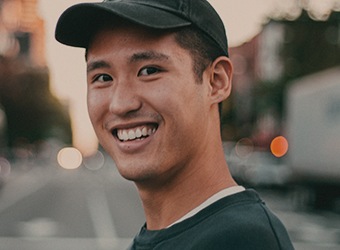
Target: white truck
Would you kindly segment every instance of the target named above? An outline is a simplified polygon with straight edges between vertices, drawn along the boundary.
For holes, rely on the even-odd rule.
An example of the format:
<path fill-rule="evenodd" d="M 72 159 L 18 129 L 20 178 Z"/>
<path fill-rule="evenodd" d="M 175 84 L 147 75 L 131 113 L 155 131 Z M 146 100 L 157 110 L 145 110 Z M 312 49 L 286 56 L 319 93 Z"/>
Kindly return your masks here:
<path fill-rule="evenodd" d="M 335 199 L 340 197 L 340 67 L 337 67 L 301 78 L 291 83 L 286 94 L 286 117 L 285 121 L 286 129 L 286 134 L 289 144 L 289 150 L 287 156 L 287 164 L 290 168 L 292 172 L 293 183 L 306 187 L 313 192 L 313 199 L 310 199 L 315 207 L 325 207 L 330 205 Z"/>

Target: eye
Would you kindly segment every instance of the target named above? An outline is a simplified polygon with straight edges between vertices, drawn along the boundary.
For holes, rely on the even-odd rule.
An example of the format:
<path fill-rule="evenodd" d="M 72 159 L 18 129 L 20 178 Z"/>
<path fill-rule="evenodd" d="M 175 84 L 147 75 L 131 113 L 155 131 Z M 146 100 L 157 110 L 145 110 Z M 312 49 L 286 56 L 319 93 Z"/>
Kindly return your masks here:
<path fill-rule="evenodd" d="M 138 76 L 146 76 L 154 74 L 161 72 L 161 70 L 159 68 L 150 66 L 151 67 L 145 67 L 141 69 L 138 73 Z"/>
<path fill-rule="evenodd" d="M 100 74 L 96 76 L 95 77 L 93 81 L 94 82 L 103 82 L 101 83 L 112 81 L 112 77 L 110 75 L 104 74 Z"/>

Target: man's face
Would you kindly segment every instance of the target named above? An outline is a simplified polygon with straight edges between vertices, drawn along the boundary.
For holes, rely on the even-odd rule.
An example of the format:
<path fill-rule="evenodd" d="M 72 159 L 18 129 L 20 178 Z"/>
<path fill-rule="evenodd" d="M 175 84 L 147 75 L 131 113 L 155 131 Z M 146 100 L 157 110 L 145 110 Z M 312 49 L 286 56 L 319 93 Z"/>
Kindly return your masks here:
<path fill-rule="evenodd" d="M 101 144 L 114 160 L 121 175 L 126 178 L 137 182 L 164 181 L 182 171 L 188 168 L 192 168 L 199 159 L 205 146 L 205 142 L 209 136 L 208 125 L 209 121 L 208 114 L 211 108 L 208 99 L 209 88 L 207 82 L 209 77 L 204 75 L 201 83 L 197 83 L 193 72 L 192 59 L 189 52 L 179 47 L 174 39 L 173 34 L 154 34 L 142 28 L 133 26 L 104 29 L 96 35 L 88 49 L 87 60 L 88 106 L 91 121 Z"/>

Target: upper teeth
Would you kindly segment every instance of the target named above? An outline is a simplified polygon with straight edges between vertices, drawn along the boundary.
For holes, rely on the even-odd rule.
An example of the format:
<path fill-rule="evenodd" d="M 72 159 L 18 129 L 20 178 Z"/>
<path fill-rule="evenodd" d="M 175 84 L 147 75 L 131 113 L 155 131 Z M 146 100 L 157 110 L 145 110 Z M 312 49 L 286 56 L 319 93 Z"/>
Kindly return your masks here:
<path fill-rule="evenodd" d="M 151 128 L 141 127 L 137 127 L 139 128 L 127 129 L 118 129 L 117 134 L 118 138 L 123 141 L 132 140 L 151 135 L 152 134 L 156 131 L 156 128 Z"/>

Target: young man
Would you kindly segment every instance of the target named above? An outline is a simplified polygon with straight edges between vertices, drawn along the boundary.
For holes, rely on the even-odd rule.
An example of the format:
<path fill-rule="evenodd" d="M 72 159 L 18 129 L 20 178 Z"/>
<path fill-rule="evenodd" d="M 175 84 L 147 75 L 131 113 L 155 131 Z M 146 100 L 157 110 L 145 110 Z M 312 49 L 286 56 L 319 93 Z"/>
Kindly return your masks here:
<path fill-rule="evenodd" d="M 88 109 L 92 123 L 101 144 L 114 160 L 121 175 L 127 179 L 135 182 L 144 207 L 146 223 L 131 245 L 131 249 L 259 249 L 263 250 L 294 249 L 283 225 L 268 209 L 260 199 L 255 191 L 246 190 L 235 182 L 229 172 L 223 151 L 220 130 L 219 104 L 230 95 L 233 68 L 228 56 L 228 45 L 223 23 L 213 8 L 204 0 L 108 0 L 101 3 L 83 3 L 71 7 L 62 14 L 56 27 L 56 39 L 63 44 L 86 48 L 88 95 Z"/>

